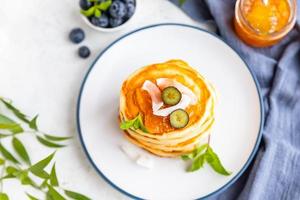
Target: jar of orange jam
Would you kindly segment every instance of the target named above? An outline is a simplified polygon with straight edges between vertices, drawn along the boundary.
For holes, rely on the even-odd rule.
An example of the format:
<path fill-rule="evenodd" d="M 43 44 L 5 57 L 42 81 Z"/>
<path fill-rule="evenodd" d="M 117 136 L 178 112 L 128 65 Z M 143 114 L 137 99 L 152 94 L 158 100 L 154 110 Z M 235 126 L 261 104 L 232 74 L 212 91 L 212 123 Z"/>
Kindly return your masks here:
<path fill-rule="evenodd" d="M 237 0 L 235 7 L 235 13 L 234 24 L 236 32 L 241 39 L 248 44 L 252 46 L 259 47 L 264 47 L 273 45 L 282 39 L 293 27 L 296 21 L 296 0 Z"/>

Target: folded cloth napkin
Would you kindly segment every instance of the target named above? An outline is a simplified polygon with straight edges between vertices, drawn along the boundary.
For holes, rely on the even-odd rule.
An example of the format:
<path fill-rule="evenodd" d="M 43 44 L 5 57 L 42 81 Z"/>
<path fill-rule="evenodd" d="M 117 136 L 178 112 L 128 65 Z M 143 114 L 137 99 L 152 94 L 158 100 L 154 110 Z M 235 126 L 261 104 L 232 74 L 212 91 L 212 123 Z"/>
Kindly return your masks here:
<path fill-rule="evenodd" d="M 213 19 L 217 26 L 219 35 L 232 47 L 239 53 L 253 71 L 258 79 L 264 102 L 265 114 L 265 124 L 263 130 L 263 138 L 258 152 L 253 162 L 244 175 L 234 184 L 222 193 L 210 198 L 228 200 L 232 199 L 271 200 L 283 199 L 288 200 L 300 200 L 300 15 L 298 10 L 297 19 L 297 24 L 284 40 L 272 47 L 268 48 L 253 48 L 243 43 L 236 35 L 233 28 L 233 23 L 235 0 L 208 0 L 204 1 L 196 0 L 187 0 L 183 8 L 190 16 L 197 20 L 204 20 Z M 298 8 L 300 8 L 300 1 L 297 0 Z"/>

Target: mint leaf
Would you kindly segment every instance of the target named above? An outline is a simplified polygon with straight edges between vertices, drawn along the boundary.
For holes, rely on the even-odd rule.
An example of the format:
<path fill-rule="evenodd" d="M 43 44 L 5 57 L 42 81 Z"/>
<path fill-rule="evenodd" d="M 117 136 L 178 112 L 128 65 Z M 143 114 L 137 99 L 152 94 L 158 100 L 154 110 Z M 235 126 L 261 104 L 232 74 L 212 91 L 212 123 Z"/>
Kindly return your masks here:
<path fill-rule="evenodd" d="M 86 196 L 83 195 L 79 193 L 67 190 L 64 191 L 67 196 L 75 200 L 92 200 Z"/>
<path fill-rule="evenodd" d="M 120 127 L 122 130 L 126 130 L 132 127 L 132 125 L 133 127 L 136 120 L 136 118 L 132 119 L 134 120 L 130 120 L 121 122 Z"/>
<path fill-rule="evenodd" d="M 193 161 L 192 165 L 189 167 L 187 171 L 189 172 L 193 172 L 196 171 L 202 167 L 204 163 L 204 158 L 205 154 L 201 154 L 203 155 L 198 155 Z"/>
<path fill-rule="evenodd" d="M 131 128 L 135 130 L 138 129 L 139 129 L 146 133 L 149 133 L 145 126 L 144 126 L 141 114 L 138 114 L 134 119 L 126 121 L 121 122 L 120 128 L 123 130 L 126 130 Z"/>
<path fill-rule="evenodd" d="M 108 1 L 104 1 L 100 3 L 100 4 L 96 6 L 97 8 L 103 11 L 106 11 L 110 6 L 112 2 L 111 0 L 106 0 Z"/>
<path fill-rule="evenodd" d="M 59 186 L 59 185 L 56 173 L 55 164 L 54 164 L 51 171 L 50 176 L 50 182 L 52 186 Z"/>
<path fill-rule="evenodd" d="M 54 143 L 43 138 L 39 136 L 36 136 L 37 140 L 42 144 L 48 147 L 54 148 L 58 148 L 65 147 L 65 145 L 61 145 L 61 144 Z"/>
<path fill-rule="evenodd" d="M 191 154 L 182 155 L 181 157 L 182 161 L 183 159 L 184 161 L 193 159 L 193 153 L 189 153 Z"/>
<path fill-rule="evenodd" d="M 203 152 L 203 150 L 207 149 L 208 145 L 209 144 L 204 144 L 200 146 L 197 146 L 195 150 L 193 152 L 193 158 L 197 157 L 197 156 Z"/>
<path fill-rule="evenodd" d="M 44 134 L 45 138 L 49 140 L 56 141 L 62 141 L 67 140 L 73 138 L 71 137 L 67 137 L 55 136 L 47 134 Z"/>
<path fill-rule="evenodd" d="M 12 141 L 13 146 L 15 150 L 18 154 L 26 163 L 30 165 L 31 163 L 29 156 L 24 146 L 20 140 L 18 138 L 14 137 Z"/>
<path fill-rule="evenodd" d="M 56 191 L 52 186 L 48 185 L 48 189 L 49 189 L 47 194 L 53 199 L 56 200 L 66 200 L 63 196 Z"/>
<path fill-rule="evenodd" d="M 217 172 L 223 175 L 225 175 L 227 176 L 231 174 L 231 172 L 229 172 L 225 169 L 216 153 L 212 150 L 212 148 L 208 146 L 207 150 L 205 154 L 205 159 L 210 166 Z"/>
<path fill-rule="evenodd" d="M 7 159 L 13 162 L 14 163 L 20 164 L 19 163 L 19 161 L 5 148 L 0 142 L 0 151 L 3 156 Z"/>
<path fill-rule="evenodd" d="M 93 7 L 92 7 L 87 10 L 83 10 L 79 11 L 82 12 L 80 13 L 87 17 L 89 17 L 93 15 L 94 15 L 95 9 L 94 5 Z"/>
<path fill-rule="evenodd" d="M 0 192 L 0 200 L 9 200 L 9 198 L 7 194 Z"/>
<path fill-rule="evenodd" d="M 98 18 L 101 16 L 101 12 L 97 7 L 94 12 L 94 16 Z"/>

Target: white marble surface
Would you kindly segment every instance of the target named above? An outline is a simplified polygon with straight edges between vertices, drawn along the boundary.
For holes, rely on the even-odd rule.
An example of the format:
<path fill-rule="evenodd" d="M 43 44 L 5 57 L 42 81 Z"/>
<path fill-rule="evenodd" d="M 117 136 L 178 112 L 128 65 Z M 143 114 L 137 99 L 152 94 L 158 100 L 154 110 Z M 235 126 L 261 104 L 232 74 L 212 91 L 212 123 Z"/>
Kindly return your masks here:
<path fill-rule="evenodd" d="M 87 195 L 96 200 L 109 199 L 128 199 L 112 188 L 101 178 L 97 174 L 91 166 L 85 156 L 79 143 L 76 130 L 75 114 L 77 97 L 82 79 L 90 64 L 101 50 L 118 37 L 136 28 L 150 24 L 165 22 L 175 22 L 191 24 L 199 26 L 172 4 L 165 0 L 139 0 L 139 7 L 135 18 L 130 25 L 120 32 L 112 33 L 100 33 L 91 29 L 83 22 L 78 13 L 78 5 L 77 0 L 48 0 L 44 1 L 38 0 L 1 0 L 0 13 L 0 96 L 11 98 L 22 110 L 32 116 L 39 112 L 40 116 L 39 127 L 48 133 L 60 135 L 73 135 L 74 139 L 70 141 L 68 147 L 58 151 L 56 156 L 57 164 L 57 171 L 62 187 L 71 189 Z M 77 52 L 79 45 L 74 45 L 67 39 L 70 28 L 81 27 L 86 31 L 86 38 L 82 44 L 90 47 L 92 54 L 86 61 L 77 57 Z M 22 136 L 27 145 L 34 162 L 53 151 L 52 149 L 46 149 L 39 145 L 31 136 Z M 20 186 L 18 182 L 12 181 L 5 181 L 3 190 L 10 195 L 12 200 L 25 200 L 24 191 L 31 191 L 30 188 Z"/>

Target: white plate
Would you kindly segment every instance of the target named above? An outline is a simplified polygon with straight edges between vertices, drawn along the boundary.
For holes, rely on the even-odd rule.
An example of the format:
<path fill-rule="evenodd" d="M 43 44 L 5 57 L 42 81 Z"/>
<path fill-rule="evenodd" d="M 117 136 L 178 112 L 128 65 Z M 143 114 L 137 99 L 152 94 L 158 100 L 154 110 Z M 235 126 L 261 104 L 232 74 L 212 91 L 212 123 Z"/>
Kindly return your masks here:
<path fill-rule="evenodd" d="M 101 53 L 91 67 L 84 79 L 78 100 L 77 117 L 78 130 L 83 147 L 90 161 L 99 174 L 110 184 L 118 190 L 133 198 L 151 199 L 174 200 L 203 198 L 220 192 L 233 183 L 245 170 L 254 156 L 261 138 L 261 132 L 263 113 L 260 95 L 256 80 L 243 60 L 224 42 L 214 35 L 198 28 L 180 24 L 159 24 L 139 29 L 124 36 L 113 43 Z M 230 176 L 223 176 L 215 173 L 208 165 L 193 174 L 185 172 L 186 163 L 179 159 L 167 159 L 153 156 L 155 167 L 151 170 L 147 170 L 137 165 L 120 150 L 120 145 L 127 141 L 123 137 L 123 133 L 119 130 L 118 115 L 119 94 L 122 82 L 136 69 L 149 64 L 166 61 L 170 59 L 181 59 L 186 61 L 212 82 L 218 92 L 218 104 L 216 110 L 216 121 L 211 138 L 211 145 L 216 152 L 227 169 L 233 172 Z"/>

